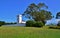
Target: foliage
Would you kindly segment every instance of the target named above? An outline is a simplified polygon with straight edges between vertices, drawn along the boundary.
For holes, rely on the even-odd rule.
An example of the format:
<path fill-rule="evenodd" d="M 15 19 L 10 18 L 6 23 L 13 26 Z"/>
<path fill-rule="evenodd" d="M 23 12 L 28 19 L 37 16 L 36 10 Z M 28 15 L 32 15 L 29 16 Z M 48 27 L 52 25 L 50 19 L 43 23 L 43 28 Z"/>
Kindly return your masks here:
<path fill-rule="evenodd" d="M 18 24 L 16 22 L 12 22 L 8 23 L 9 22 L 5 23 L 5 25 L 16 24 Z"/>
<path fill-rule="evenodd" d="M 29 20 L 26 22 L 26 26 L 33 27 L 41 27 L 45 25 L 43 23 L 38 21 Z"/>
<path fill-rule="evenodd" d="M 60 19 L 60 13 L 59 11 L 56 15 L 56 19 Z M 59 20 L 57 26 L 60 26 L 60 22 Z"/>
<path fill-rule="evenodd" d="M 58 26 L 51 26 L 48 28 L 53 29 L 60 29 L 60 27 Z"/>
<path fill-rule="evenodd" d="M 57 25 L 58 26 L 60 26 L 60 20 Z"/>
<path fill-rule="evenodd" d="M 32 27 L 33 27 L 35 23 L 36 22 L 32 20 L 28 20 L 27 22 L 26 20 L 26 26 L 29 27 L 27 26 Z"/>
<path fill-rule="evenodd" d="M 41 27 L 45 25 L 41 22 L 36 22 L 34 25 L 34 27 Z"/>
<path fill-rule="evenodd" d="M 6 23 L 4 21 L 0 21 L 0 26 L 4 25 Z"/>
<path fill-rule="evenodd" d="M 56 19 L 60 19 L 60 13 L 59 11 L 56 15 Z"/>
<path fill-rule="evenodd" d="M 30 19 L 32 19 L 36 21 L 42 21 L 45 25 L 46 21 L 46 20 L 50 20 L 52 17 L 52 15 L 50 11 L 45 10 L 45 8 L 49 8 L 43 3 L 40 3 L 36 5 L 37 4 L 31 3 L 33 4 L 30 4 L 26 10 L 23 15 Z"/>

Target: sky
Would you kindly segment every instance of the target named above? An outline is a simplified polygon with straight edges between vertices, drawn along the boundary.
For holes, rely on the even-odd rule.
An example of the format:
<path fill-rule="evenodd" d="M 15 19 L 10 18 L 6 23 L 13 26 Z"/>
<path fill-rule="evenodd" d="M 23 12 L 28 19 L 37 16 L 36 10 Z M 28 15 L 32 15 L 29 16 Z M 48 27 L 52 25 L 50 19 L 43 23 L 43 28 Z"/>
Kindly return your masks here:
<path fill-rule="evenodd" d="M 12 22 L 16 22 L 17 20 L 17 15 L 19 14 L 23 14 L 27 7 L 32 3 L 33 3 L 37 4 L 41 2 L 46 4 L 48 7 L 47 11 L 48 10 L 52 12 L 51 13 L 55 16 L 56 16 L 56 13 L 60 11 L 60 0 L 0 0 L 0 21 Z M 54 20 L 55 20 L 55 18 L 51 19 Z M 26 20 L 26 18 L 23 19 Z M 53 20 L 53 22 L 54 22 L 54 21 Z"/>

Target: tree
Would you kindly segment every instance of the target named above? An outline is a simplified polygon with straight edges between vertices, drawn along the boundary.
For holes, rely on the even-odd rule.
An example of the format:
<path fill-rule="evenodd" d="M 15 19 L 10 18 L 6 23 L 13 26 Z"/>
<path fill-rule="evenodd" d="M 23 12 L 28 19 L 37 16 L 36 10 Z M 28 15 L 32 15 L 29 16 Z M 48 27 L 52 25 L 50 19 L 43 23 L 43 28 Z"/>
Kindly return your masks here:
<path fill-rule="evenodd" d="M 4 25 L 6 23 L 4 21 L 0 21 L 0 26 Z"/>
<path fill-rule="evenodd" d="M 46 20 L 50 20 L 52 17 L 52 16 L 51 12 L 43 10 L 41 10 L 41 11 L 33 15 L 36 16 L 32 18 L 36 21 L 42 21 L 45 25 L 46 21 Z"/>
<path fill-rule="evenodd" d="M 59 11 L 56 15 L 56 19 L 60 19 L 60 13 Z"/>
<path fill-rule="evenodd" d="M 36 21 L 42 21 L 45 25 L 46 21 L 46 20 L 50 20 L 52 17 L 52 16 L 51 12 L 45 10 L 45 8 L 49 8 L 43 3 L 40 3 L 37 5 L 33 3 L 32 4 L 31 3 L 29 7 L 28 5 L 28 7 L 24 13 L 23 16 L 24 14 L 27 18 L 32 19 Z"/>
<path fill-rule="evenodd" d="M 59 11 L 56 15 L 56 19 L 60 19 L 60 13 Z M 59 20 L 57 26 L 60 26 L 60 22 Z"/>

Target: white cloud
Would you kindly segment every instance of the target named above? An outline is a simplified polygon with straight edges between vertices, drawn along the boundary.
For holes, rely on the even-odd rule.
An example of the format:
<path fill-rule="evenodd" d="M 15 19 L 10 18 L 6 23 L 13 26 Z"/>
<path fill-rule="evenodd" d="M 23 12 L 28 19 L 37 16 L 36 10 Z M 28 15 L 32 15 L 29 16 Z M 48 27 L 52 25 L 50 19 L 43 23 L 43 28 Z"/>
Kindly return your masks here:
<path fill-rule="evenodd" d="M 56 19 L 57 22 L 60 21 L 60 19 Z"/>

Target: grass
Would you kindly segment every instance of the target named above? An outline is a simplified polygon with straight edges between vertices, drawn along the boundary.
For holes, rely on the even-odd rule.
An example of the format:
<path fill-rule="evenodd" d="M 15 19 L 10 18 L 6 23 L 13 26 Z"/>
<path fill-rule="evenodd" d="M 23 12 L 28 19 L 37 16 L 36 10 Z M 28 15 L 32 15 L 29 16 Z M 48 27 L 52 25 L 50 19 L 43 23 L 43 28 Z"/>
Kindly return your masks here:
<path fill-rule="evenodd" d="M 44 27 L 43 28 L 39 28 L 29 27 L 13 27 L 9 26 L 11 27 L 6 26 L 2 26 L 1 28 L 0 26 L 0 38 L 60 38 L 60 30 L 56 29 L 48 29 Z"/>

